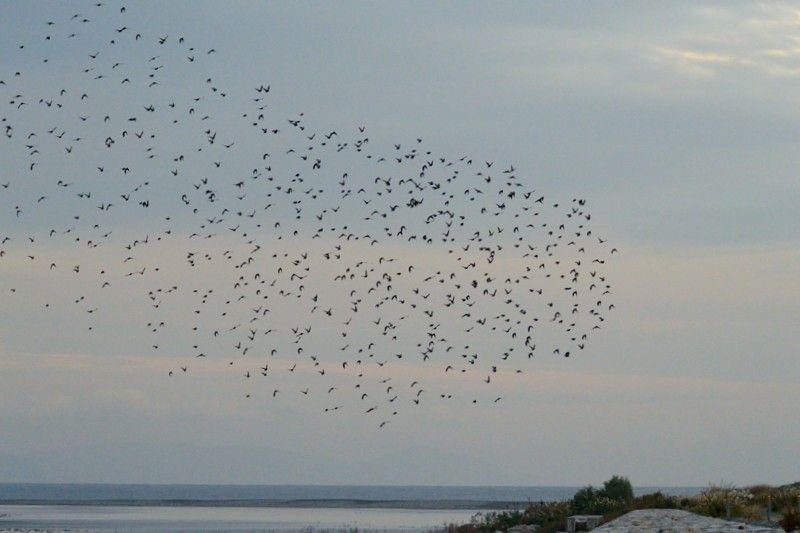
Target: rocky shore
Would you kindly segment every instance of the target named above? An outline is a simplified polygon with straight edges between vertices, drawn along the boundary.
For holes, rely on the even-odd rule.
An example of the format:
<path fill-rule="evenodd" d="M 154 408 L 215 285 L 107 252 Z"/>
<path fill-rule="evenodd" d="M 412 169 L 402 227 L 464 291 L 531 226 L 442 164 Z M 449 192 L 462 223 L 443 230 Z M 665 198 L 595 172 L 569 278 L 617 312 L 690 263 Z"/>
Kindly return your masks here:
<path fill-rule="evenodd" d="M 593 530 L 597 532 L 608 533 L 702 533 L 744 532 L 751 533 L 774 533 L 783 532 L 781 528 L 776 528 L 723 520 L 700 515 L 681 510 L 667 509 L 644 509 L 630 512 Z"/>

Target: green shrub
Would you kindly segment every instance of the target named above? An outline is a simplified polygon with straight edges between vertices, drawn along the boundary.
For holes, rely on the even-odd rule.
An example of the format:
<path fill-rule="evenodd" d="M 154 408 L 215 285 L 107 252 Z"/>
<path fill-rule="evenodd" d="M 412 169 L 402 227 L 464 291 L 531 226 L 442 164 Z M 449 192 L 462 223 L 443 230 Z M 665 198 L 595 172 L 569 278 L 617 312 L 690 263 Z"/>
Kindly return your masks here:
<path fill-rule="evenodd" d="M 621 476 L 614 475 L 612 478 L 604 482 L 603 495 L 613 500 L 616 500 L 627 503 L 631 503 L 634 498 L 633 488 L 628 478 Z"/>
<path fill-rule="evenodd" d="M 526 524 L 535 524 L 541 526 L 545 532 L 552 529 L 554 531 L 565 529 L 566 518 L 571 514 L 571 506 L 569 502 L 540 502 L 538 503 L 529 505 L 525 512 L 526 518 Z"/>
<path fill-rule="evenodd" d="M 471 521 L 471 525 L 481 531 L 485 531 L 504 530 L 516 525 L 523 523 L 522 521 L 523 513 L 516 510 L 511 511 L 489 512 L 485 514 L 479 513 L 474 516 Z"/>
<path fill-rule="evenodd" d="M 576 514 L 597 514 L 601 515 L 616 514 L 630 506 L 634 500 L 633 488 L 630 482 L 626 477 L 614 475 L 611 479 L 605 481 L 602 489 L 596 489 L 590 485 L 578 491 L 574 496 L 572 502 L 572 511 Z"/>
<path fill-rule="evenodd" d="M 583 488 L 576 492 L 572 500 L 572 511 L 579 514 L 589 514 L 588 510 L 592 508 L 594 502 L 598 497 L 598 491 L 590 485 Z"/>
<path fill-rule="evenodd" d="M 665 495 L 659 491 L 657 492 L 634 498 L 630 508 L 635 509 L 676 509 L 681 507 L 681 503 L 677 497 Z"/>

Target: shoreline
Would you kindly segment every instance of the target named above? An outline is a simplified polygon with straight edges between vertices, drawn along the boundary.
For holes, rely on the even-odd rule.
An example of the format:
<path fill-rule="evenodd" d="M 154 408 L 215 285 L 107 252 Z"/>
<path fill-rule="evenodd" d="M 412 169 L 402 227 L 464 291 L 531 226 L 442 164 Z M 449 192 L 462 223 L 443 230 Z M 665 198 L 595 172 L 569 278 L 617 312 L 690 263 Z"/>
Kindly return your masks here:
<path fill-rule="evenodd" d="M 524 509 L 531 501 L 446 500 L 378 500 L 356 499 L 297 499 L 291 500 L 247 499 L 215 500 L 127 499 L 88 500 L 70 499 L 45 500 L 41 499 L 14 499 L 12 500 L 0 500 L 0 506 L 53 506 L 76 507 L 170 507 L 189 508 L 193 507 L 204 508 L 280 508 L 303 509 L 387 509 L 410 510 L 464 510 L 487 511 Z"/>

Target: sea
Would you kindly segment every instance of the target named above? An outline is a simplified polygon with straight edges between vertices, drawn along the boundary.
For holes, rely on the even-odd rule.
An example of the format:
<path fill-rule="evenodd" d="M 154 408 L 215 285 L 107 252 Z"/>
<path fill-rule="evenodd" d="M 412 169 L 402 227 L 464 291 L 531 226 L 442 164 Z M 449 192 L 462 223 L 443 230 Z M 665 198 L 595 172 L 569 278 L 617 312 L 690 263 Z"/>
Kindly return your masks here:
<path fill-rule="evenodd" d="M 151 532 L 206 532 L 217 531 L 294 533 L 299 532 L 422 532 L 441 531 L 447 524 L 468 522 L 475 514 L 510 509 L 522 509 L 530 502 L 568 500 L 580 487 L 562 486 L 396 486 L 332 485 L 193 485 L 0 483 L 0 531 L 23 530 L 110 532 L 144 531 Z M 634 490 L 638 494 L 660 491 L 674 495 L 691 495 L 699 492 L 702 487 L 639 487 Z"/>

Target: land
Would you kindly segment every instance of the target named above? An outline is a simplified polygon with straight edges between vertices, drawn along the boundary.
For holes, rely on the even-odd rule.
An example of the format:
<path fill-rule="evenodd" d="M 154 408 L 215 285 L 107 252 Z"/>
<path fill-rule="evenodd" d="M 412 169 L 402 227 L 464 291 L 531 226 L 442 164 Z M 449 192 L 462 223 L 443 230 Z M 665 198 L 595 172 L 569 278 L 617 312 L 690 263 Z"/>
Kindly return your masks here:
<path fill-rule="evenodd" d="M 593 530 L 599 533 L 642 533 L 649 532 L 672 533 L 715 533 L 734 532 L 761 533 L 782 532 L 784 529 L 758 525 L 744 524 L 740 522 L 723 520 L 681 510 L 669 509 L 644 509 L 632 511 Z"/>
<path fill-rule="evenodd" d="M 576 515 L 600 516 L 600 527 L 594 530 L 616 533 L 646 531 L 680 532 L 752 531 L 800 531 L 800 483 L 778 486 L 759 485 L 741 488 L 730 486 L 710 486 L 698 494 L 689 496 L 672 496 L 657 492 L 634 497 L 632 485 L 626 477 L 614 476 L 600 488 L 588 486 L 578 491 L 569 502 L 532 502 L 523 510 L 481 513 L 475 515 L 469 524 L 453 524 L 448 527 L 448 533 L 487 533 L 499 531 L 513 531 L 514 527 L 529 526 L 539 533 L 554 533 L 567 530 L 567 518 Z"/>

